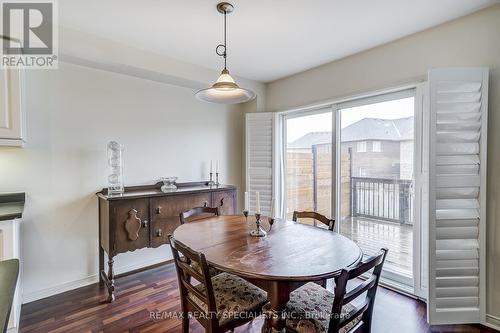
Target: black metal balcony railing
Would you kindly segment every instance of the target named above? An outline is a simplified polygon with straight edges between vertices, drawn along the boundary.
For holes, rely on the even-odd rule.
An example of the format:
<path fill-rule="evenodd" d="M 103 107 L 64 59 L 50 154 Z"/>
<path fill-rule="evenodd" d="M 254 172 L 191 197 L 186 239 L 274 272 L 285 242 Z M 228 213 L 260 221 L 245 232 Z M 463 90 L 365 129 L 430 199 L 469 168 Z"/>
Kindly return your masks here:
<path fill-rule="evenodd" d="M 352 216 L 360 216 L 379 219 L 396 222 L 403 224 L 413 224 L 413 209 L 412 205 L 413 189 L 413 180 L 391 179 L 375 178 L 351 177 L 351 208 Z"/>

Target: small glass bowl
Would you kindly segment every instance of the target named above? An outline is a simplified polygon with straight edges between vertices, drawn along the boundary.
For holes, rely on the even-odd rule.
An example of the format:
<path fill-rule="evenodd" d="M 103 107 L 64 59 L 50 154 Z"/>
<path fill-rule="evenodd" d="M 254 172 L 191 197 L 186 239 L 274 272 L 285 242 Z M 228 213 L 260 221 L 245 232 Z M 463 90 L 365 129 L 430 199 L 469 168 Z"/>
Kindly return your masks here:
<path fill-rule="evenodd" d="M 159 179 L 165 184 L 161 186 L 161 191 L 164 192 L 171 192 L 177 190 L 176 182 L 178 178 L 179 177 L 163 177 Z"/>

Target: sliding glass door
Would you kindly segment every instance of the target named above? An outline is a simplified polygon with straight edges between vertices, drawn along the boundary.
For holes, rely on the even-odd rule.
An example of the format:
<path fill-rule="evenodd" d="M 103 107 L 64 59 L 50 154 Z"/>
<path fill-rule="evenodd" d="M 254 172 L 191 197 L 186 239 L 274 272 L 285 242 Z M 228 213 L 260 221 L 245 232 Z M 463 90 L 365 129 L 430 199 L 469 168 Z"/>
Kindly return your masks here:
<path fill-rule="evenodd" d="M 414 173 L 415 157 L 415 91 L 413 89 L 339 104 L 312 111 L 288 114 L 283 117 L 283 150 L 284 215 L 290 219 L 294 210 L 314 211 L 336 219 L 336 231 L 354 240 L 368 257 L 383 247 L 388 248 L 389 252 L 385 266 L 384 277 L 387 282 L 413 293 L 415 269 L 420 261 L 420 248 L 414 248 L 419 242 L 420 228 L 414 218 L 415 204 L 415 177 Z"/>
<path fill-rule="evenodd" d="M 414 96 L 404 96 L 400 98 L 378 101 L 362 101 L 338 106 L 338 114 L 340 126 L 340 162 L 338 166 L 341 180 L 339 210 L 339 232 L 355 241 L 367 256 L 374 254 L 383 247 L 390 249 L 385 264 L 385 277 L 405 286 L 413 286 L 413 247 L 414 167 Z"/>
<path fill-rule="evenodd" d="M 327 216 L 332 216 L 332 186 L 334 177 L 332 165 L 332 116 L 331 107 L 304 114 L 298 114 L 285 118 L 285 134 L 286 138 L 284 151 L 285 177 L 285 196 L 286 218 L 291 219 L 294 211 L 315 211 Z"/>

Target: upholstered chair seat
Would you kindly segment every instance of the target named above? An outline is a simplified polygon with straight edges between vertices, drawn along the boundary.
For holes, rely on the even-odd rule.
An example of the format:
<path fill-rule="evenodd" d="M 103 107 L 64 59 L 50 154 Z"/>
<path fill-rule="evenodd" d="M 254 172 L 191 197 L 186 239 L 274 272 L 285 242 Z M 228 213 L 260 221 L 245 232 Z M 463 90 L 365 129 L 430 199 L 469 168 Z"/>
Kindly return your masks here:
<path fill-rule="evenodd" d="M 376 293 L 382 269 L 388 250 L 384 248 L 374 255 L 349 268 L 342 269 L 339 275 L 335 276 L 335 289 L 333 293 L 315 283 L 307 283 L 290 294 L 290 299 L 285 310 L 286 320 L 286 328 L 288 332 L 303 333 L 352 333 L 357 332 L 370 333 Z M 347 284 L 348 280 L 357 285 L 347 292 Z M 354 280 L 365 274 L 372 275 L 368 278 L 364 277 L 361 282 Z"/>
<path fill-rule="evenodd" d="M 237 276 L 223 272 L 214 276 L 209 271 L 209 266 L 204 254 L 190 248 L 169 235 L 169 240 L 177 272 L 182 310 L 182 333 L 189 333 L 189 320 L 194 317 L 204 328 L 207 333 L 221 333 L 233 330 L 237 327 L 251 321 L 262 313 L 262 308 L 267 302 L 267 293 L 256 286 Z"/>
<path fill-rule="evenodd" d="M 266 292 L 241 278 L 228 273 L 221 273 L 211 278 L 212 282 L 217 311 L 217 317 L 220 326 L 224 325 L 234 319 L 244 316 L 252 315 L 257 316 L 261 313 L 262 306 L 267 302 L 267 296 Z M 194 302 L 204 310 L 208 311 L 207 305 L 190 292 L 187 297 Z M 201 292 L 205 294 L 205 286 L 201 284 L 195 287 Z"/>
<path fill-rule="evenodd" d="M 287 330 L 299 333 L 326 333 L 328 330 L 332 309 L 332 305 L 334 301 L 334 294 L 317 284 L 313 283 L 308 283 L 291 293 L 290 300 L 287 305 L 287 313 L 289 317 L 286 322 Z M 341 317 L 346 319 L 350 317 L 350 313 L 356 310 L 351 304 L 347 304 L 342 308 Z M 338 331 L 342 333 L 347 332 L 361 320 L 361 314 L 357 318 L 351 321 Z"/>

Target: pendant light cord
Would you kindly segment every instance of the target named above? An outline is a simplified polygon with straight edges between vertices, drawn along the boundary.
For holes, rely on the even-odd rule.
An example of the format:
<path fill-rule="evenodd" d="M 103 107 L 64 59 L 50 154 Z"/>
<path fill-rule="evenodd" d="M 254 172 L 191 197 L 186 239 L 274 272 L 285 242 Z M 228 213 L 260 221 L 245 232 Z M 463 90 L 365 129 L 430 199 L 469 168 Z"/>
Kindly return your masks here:
<path fill-rule="evenodd" d="M 227 48 L 226 31 L 226 19 L 227 13 L 225 9 L 224 12 L 224 69 L 226 69 L 227 61 Z"/>
<path fill-rule="evenodd" d="M 224 44 L 219 44 L 216 48 L 216 54 L 224 58 L 224 68 L 226 71 L 227 67 L 227 33 L 226 24 L 227 26 L 226 20 L 227 12 L 228 11 L 224 10 Z M 219 51 L 220 48 L 223 48 L 223 52 Z"/>

